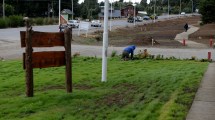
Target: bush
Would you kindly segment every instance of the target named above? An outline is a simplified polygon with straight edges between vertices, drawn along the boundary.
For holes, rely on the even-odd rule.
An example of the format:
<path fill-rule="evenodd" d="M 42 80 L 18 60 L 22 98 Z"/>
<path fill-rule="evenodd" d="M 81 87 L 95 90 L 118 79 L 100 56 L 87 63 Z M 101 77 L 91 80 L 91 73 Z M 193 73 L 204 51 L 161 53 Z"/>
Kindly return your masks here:
<path fill-rule="evenodd" d="M 0 28 L 15 27 L 21 27 L 25 25 L 25 22 L 23 20 L 23 16 L 13 15 L 11 16 L 4 18 L 6 19 L 0 18 Z M 54 18 L 55 19 L 51 18 L 32 18 L 34 19 L 30 19 L 30 24 L 33 25 L 50 25 L 58 23 L 58 19 Z"/>
<path fill-rule="evenodd" d="M 32 22 L 33 22 L 33 24 L 39 25 L 43 25 L 45 23 L 43 21 L 45 20 L 42 18 L 34 18 Z"/>
<path fill-rule="evenodd" d="M 202 20 L 204 24 L 208 23 L 212 23 L 215 22 L 215 6 L 214 8 L 215 1 L 213 0 L 202 0 L 204 1 L 200 1 L 200 14 L 202 14 Z"/>
<path fill-rule="evenodd" d="M 118 52 L 114 50 L 113 52 L 112 50 L 111 57 L 115 57 L 117 53 Z"/>
<path fill-rule="evenodd" d="M 5 19 L 1 18 L 0 19 L 0 28 L 6 28 L 8 25 L 8 19 L 6 17 Z"/>
<path fill-rule="evenodd" d="M 9 16 L 9 26 L 12 27 L 17 27 L 24 26 L 23 16 L 11 15 L 13 16 Z"/>

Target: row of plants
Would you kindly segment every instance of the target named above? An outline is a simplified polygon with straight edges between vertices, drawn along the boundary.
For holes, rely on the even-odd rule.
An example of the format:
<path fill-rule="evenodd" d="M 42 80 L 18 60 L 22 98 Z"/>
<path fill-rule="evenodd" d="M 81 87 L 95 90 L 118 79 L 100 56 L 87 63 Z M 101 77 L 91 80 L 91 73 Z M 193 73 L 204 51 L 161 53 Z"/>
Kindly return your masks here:
<path fill-rule="evenodd" d="M 23 16 L 13 15 L 8 17 L 2 18 L 0 18 L 0 28 L 8 28 L 19 27 L 23 27 L 25 25 L 23 20 Z M 38 17 L 40 18 L 34 18 L 30 19 L 31 24 L 34 25 L 51 25 L 56 24 L 58 23 L 58 19 L 56 18 L 44 18 Z"/>
<path fill-rule="evenodd" d="M 159 60 L 192 60 L 200 62 L 212 62 L 212 60 L 208 60 L 207 58 L 203 59 L 197 59 L 196 56 L 191 56 L 191 58 L 182 59 L 178 58 L 174 57 L 176 56 L 164 57 L 164 55 L 158 54 L 159 55 L 154 55 L 150 54 L 147 52 L 139 51 L 138 54 L 134 55 L 134 60 L 146 59 Z M 117 51 L 113 50 L 115 51 L 112 51 L 111 55 L 112 59 L 113 57 L 117 57 L 121 58 L 121 54 L 119 55 L 117 55 Z M 75 57 L 74 55 L 73 57 Z"/>

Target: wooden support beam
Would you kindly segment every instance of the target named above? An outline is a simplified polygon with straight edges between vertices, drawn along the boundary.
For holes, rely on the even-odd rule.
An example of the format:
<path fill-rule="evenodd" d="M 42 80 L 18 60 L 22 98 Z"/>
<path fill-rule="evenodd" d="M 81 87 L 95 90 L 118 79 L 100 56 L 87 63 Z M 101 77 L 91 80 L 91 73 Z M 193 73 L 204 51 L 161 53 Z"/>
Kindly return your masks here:
<path fill-rule="evenodd" d="M 26 33 L 25 40 L 26 46 L 25 53 L 26 51 L 25 57 L 26 58 L 25 61 L 26 70 L 25 68 L 26 74 L 26 96 L 29 97 L 33 97 L 34 93 L 33 95 L 33 74 L 32 59 L 32 53 L 33 49 L 32 48 L 32 40 L 31 42 L 32 36 L 32 28 L 29 23 L 29 20 L 27 19 L 25 19 L 26 29 Z"/>
<path fill-rule="evenodd" d="M 71 37 L 72 39 L 71 29 L 67 28 L 64 30 L 65 46 L 65 48 L 66 52 L 65 50 L 66 64 L 66 86 L 67 92 L 70 92 L 68 93 L 72 92 L 72 67 L 71 67 L 72 65 L 71 60 L 72 62 L 71 53 Z"/>

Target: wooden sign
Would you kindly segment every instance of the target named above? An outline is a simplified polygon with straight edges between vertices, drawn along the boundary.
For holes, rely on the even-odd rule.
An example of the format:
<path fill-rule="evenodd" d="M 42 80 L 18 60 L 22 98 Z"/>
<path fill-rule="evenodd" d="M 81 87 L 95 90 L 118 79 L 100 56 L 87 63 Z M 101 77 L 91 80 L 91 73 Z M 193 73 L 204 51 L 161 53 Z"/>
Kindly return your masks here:
<path fill-rule="evenodd" d="M 64 46 L 64 34 L 63 32 L 59 32 L 53 33 L 43 32 L 33 31 L 32 35 L 31 33 L 32 40 L 31 38 L 32 46 L 33 47 L 49 47 L 60 46 Z M 21 41 L 21 47 L 26 47 L 26 43 L 25 41 L 26 37 L 26 33 L 25 31 L 21 31 L 20 33 Z"/>
<path fill-rule="evenodd" d="M 27 18 L 26 21 L 26 31 L 22 31 L 20 32 L 21 42 L 21 47 L 26 47 L 25 52 L 24 54 L 23 52 L 23 68 L 25 69 L 26 75 L 26 96 L 31 97 L 33 97 L 33 68 L 42 68 L 53 67 L 57 67 L 65 65 L 66 67 L 66 88 L 67 92 L 72 92 L 72 81 L 71 54 L 71 30 L 67 28 L 62 32 L 57 32 L 53 33 L 47 32 L 43 32 L 33 31 L 31 25 L 30 27 L 29 22 Z M 66 51 L 49 51 L 33 52 L 33 47 L 53 47 L 55 46 L 64 46 L 65 50 Z"/>
<path fill-rule="evenodd" d="M 45 52 L 33 52 L 32 57 L 32 67 L 35 68 L 42 68 L 53 67 L 57 67 L 66 65 L 65 60 L 65 51 L 47 51 Z M 24 62 L 23 66 L 24 70 L 26 68 L 25 65 L 26 55 L 27 54 L 23 53 L 23 64 Z"/>

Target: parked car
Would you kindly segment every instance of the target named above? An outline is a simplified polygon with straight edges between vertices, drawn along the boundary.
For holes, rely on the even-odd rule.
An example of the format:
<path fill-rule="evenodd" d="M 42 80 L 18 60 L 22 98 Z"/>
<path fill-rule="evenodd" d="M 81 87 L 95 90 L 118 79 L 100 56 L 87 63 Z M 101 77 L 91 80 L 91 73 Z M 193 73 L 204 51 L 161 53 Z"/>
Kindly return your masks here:
<path fill-rule="evenodd" d="M 101 24 L 100 20 L 92 20 L 91 22 L 91 26 L 94 27 L 101 27 L 102 26 L 102 22 Z"/>
<path fill-rule="evenodd" d="M 79 27 L 79 23 L 78 20 L 68 20 L 68 21 L 67 25 L 73 28 L 78 28 Z"/>
<path fill-rule="evenodd" d="M 127 20 L 127 22 L 132 23 L 134 22 L 134 17 L 129 17 Z"/>
<path fill-rule="evenodd" d="M 142 22 L 143 20 L 143 18 L 139 16 L 137 16 L 136 19 L 137 22 Z"/>
<path fill-rule="evenodd" d="M 144 15 L 143 20 L 150 20 L 150 17 L 149 16 L 145 16 Z"/>
<path fill-rule="evenodd" d="M 154 19 L 154 16 L 155 16 L 155 19 L 158 19 L 158 16 L 157 15 L 152 15 L 149 17 L 152 19 Z"/>
<path fill-rule="evenodd" d="M 181 15 L 186 15 L 186 13 L 185 12 L 181 12 Z"/>

